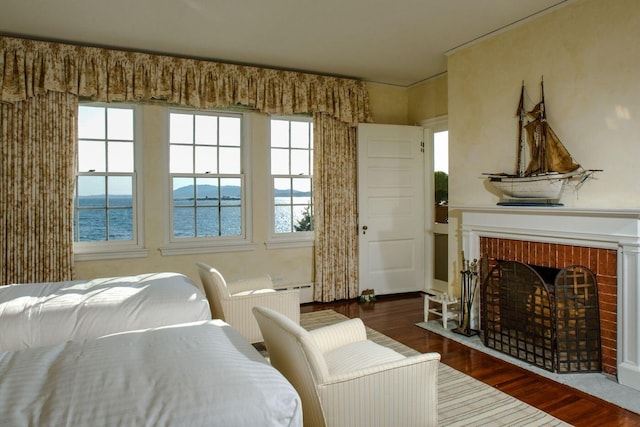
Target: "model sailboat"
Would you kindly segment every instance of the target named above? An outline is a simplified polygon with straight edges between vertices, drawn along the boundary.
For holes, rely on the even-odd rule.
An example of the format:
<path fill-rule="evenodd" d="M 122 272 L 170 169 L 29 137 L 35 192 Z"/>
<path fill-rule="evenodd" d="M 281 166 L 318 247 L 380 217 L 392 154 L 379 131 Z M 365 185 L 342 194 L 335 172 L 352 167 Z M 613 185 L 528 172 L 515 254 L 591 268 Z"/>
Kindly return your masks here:
<path fill-rule="evenodd" d="M 544 87 L 541 81 L 541 101 L 530 111 L 526 111 L 524 103 L 525 97 L 525 89 L 523 81 L 517 114 L 519 118 L 519 136 L 516 174 L 499 173 L 495 174 L 488 174 L 490 183 L 497 189 L 501 191 L 505 197 L 504 203 L 556 204 L 560 198 L 568 181 L 574 179 L 579 181 L 577 187 L 583 184 L 596 170 L 585 170 L 575 161 L 547 122 L 544 95 Z M 528 165 L 524 168 L 526 145 L 528 145 Z"/>

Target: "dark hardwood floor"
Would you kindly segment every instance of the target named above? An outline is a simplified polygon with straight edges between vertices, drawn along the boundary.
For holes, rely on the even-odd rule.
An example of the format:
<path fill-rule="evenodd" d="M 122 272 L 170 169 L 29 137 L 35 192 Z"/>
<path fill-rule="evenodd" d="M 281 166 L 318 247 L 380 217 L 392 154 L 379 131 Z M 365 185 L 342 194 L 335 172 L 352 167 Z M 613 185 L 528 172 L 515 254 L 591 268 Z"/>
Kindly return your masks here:
<path fill-rule="evenodd" d="M 419 293 L 378 297 L 377 302 L 361 304 L 355 300 L 329 303 L 317 303 L 303 304 L 301 308 L 302 313 L 328 309 L 332 309 L 349 317 L 360 317 L 366 325 L 392 338 L 421 352 L 440 352 L 442 362 L 516 398 L 540 409 L 574 426 L 640 426 L 640 415 L 636 414 L 567 386 L 560 384 L 531 372 L 418 327 L 414 324 L 423 321 L 423 295 Z"/>

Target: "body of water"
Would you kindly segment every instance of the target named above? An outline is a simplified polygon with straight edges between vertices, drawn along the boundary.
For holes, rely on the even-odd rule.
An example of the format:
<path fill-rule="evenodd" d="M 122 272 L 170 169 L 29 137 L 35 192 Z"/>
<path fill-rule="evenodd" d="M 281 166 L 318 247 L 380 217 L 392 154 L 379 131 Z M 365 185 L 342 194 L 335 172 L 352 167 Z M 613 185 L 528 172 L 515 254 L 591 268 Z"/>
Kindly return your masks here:
<path fill-rule="evenodd" d="M 216 236 L 236 236 L 242 234 L 241 212 L 240 201 L 236 199 L 222 199 L 218 208 L 218 200 L 208 198 L 194 201 L 193 199 L 174 199 L 173 222 L 175 237 L 180 238 Z M 109 197 L 107 210 L 105 204 L 106 200 L 104 196 L 79 197 L 79 209 L 76 209 L 74 217 L 74 237 L 75 241 L 83 242 L 113 240 L 133 240 L 133 208 L 130 196 L 115 196 Z M 292 228 L 292 221 L 297 225 L 297 218 L 301 218 L 305 206 L 295 206 L 294 210 L 296 219 L 292 219 L 290 206 L 276 206 L 275 213 L 276 232 L 289 232 Z M 294 203 L 306 203 L 309 197 L 294 197 Z M 276 203 L 287 203 L 288 198 L 276 198 Z"/>

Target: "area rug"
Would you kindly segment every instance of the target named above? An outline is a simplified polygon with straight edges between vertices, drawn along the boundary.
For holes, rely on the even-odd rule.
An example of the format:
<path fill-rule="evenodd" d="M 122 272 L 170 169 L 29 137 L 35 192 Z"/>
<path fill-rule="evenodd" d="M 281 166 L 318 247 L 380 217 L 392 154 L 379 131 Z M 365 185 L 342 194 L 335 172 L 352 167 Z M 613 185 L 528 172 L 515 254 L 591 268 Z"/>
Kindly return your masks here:
<path fill-rule="evenodd" d="M 490 348 L 486 347 L 479 336 L 468 337 L 452 332 L 455 321 L 449 323 L 450 329 L 444 329 L 441 320 L 432 320 L 415 324 L 422 328 L 438 334 L 467 346 L 528 370 L 537 374 L 574 388 L 598 398 L 605 400 L 630 411 L 640 414 L 640 391 L 621 385 L 614 379 L 599 373 L 567 373 L 559 374 L 542 369 Z"/>
<path fill-rule="evenodd" d="M 554 417 L 483 383 L 440 362 L 438 370 L 438 417 L 440 426 L 564 426 L 570 425 Z M 322 310 L 322 311 L 301 314 L 301 325 L 308 330 L 338 322 L 348 318 L 332 310 Z M 374 330 L 367 327 L 367 335 L 370 340 L 389 347 L 407 356 L 417 354 L 417 351 Z"/>

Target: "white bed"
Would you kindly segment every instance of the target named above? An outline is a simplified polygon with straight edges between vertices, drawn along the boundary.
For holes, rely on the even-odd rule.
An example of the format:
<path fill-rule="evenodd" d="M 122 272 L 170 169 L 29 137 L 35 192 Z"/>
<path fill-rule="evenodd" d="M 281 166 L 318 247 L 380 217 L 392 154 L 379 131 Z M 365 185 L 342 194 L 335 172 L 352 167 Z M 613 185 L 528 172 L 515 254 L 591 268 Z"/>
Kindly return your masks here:
<path fill-rule="evenodd" d="M 20 284 L 16 285 L 0 286 L 0 351 L 15 351 L 27 348 L 57 344 L 70 340 L 93 338 L 117 332 L 211 319 L 210 307 L 204 293 L 185 275 L 165 272 L 123 277 L 103 278 L 87 281 Z"/>
<path fill-rule="evenodd" d="M 53 346 L 26 349 L 21 351 L 0 353 L 0 412 L 3 425 L 20 426 L 214 426 L 302 426 L 301 401 L 295 390 L 238 332 L 219 319 L 117 334 L 95 339 L 63 343 Z"/>

